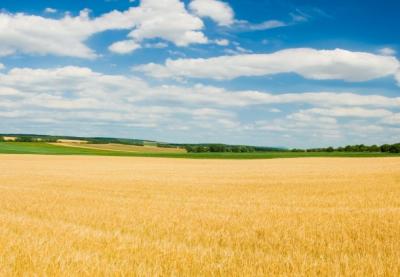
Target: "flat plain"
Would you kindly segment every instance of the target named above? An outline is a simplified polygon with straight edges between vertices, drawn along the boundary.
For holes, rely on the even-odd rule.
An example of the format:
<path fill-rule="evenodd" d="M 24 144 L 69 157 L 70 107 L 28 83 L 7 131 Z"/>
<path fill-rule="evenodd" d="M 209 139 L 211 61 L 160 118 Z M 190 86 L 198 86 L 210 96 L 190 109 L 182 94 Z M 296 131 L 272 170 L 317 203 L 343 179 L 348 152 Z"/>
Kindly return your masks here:
<path fill-rule="evenodd" d="M 0 276 L 7 276 L 206 276 L 400 276 L 400 158 L 314 158 L 255 160 L 211 160 L 83 156 L 0 155 Z"/>

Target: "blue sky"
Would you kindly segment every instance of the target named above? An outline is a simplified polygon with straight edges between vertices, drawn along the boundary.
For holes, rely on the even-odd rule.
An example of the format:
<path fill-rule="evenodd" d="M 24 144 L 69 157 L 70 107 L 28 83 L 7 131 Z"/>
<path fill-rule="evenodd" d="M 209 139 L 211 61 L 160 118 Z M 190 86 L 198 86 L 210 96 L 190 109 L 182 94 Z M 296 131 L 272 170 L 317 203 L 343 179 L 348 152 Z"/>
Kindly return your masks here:
<path fill-rule="evenodd" d="M 295 147 L 313 147 L 361 143 L 372 144 L 400 142 L 400 83 L 399 40 L 396 30 L 400 30 L 399 1 L 307 1 L 249 0 L 245 1 L 193 0 L 189 1 L 169 0 L 104 0 L 82 1 L 23 0 L 19 1 L 2 0 L 0 6 L 0 133 L 35 133 L 65 135 L 130 137 L 172 142 L 214 142 Z"/>

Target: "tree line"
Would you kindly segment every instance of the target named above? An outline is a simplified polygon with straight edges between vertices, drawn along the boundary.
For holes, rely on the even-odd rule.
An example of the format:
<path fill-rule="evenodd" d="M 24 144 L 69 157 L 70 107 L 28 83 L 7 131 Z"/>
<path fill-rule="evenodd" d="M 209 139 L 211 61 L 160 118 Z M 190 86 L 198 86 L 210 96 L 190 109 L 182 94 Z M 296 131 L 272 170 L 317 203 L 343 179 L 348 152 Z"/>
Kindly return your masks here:
<path fill-rule="evenodd" d="M 205 145 L 186 145 L 185 148 L 187 152 L 192 153 L 204 153 L 208 152 L 219 153 L 229 152 L 238 153 L 247 153 L 254 152 L 256 151 L 255 147 L 247 146 L 235 146 L 220 144 L 207 144 Z"/>
<path fill-rule="evenodd" d="M 300 149 L 294 149 L 290 151 L 295 152 L 375 152 L 380 153 L 378 152 L 385 153 L 400 153 L 400 143 L 395 143 L 397 144 L 385 144 L 378 146 L 380 145 L 370 145 L 370 146 L 362 144 L 356 145 L 348 145 L 344 147 L 340 147 L 334 148 L 335 147 L 320 148 L 306 149 L 308 150 Z"/>
<path fill-rule="evenodd" d="M 364 152 L 387 153 L 400 153 L 400 143 L 395 144 L 373 145 L 368 146 L 363 144 L 355 145 L 350 145 L 342 147 L 329 147 L 323 148 L 301 149 L 291 149 L 291 150 L 279 148 L 260 147 L 235 145 L 213 144 L 187 145 L 185 145 L 185 149 L 190 153 L 221 152 L 219 153 L 230 152 L 242 153 L 255 152 L 274 152 L 272 151 L 287 152 L 289 151 L 294 152 Z"/>
<path fill-rule="evenodd" d="M 3 137 L 0 136 L 0 142 L 49 142 L 47 143 L 57 142 L 57 139 L 51 138 L 40 138 L 27 136 L 23 136 L 15 137 L 15 139 L 11 140 L 7 140 Z"/>

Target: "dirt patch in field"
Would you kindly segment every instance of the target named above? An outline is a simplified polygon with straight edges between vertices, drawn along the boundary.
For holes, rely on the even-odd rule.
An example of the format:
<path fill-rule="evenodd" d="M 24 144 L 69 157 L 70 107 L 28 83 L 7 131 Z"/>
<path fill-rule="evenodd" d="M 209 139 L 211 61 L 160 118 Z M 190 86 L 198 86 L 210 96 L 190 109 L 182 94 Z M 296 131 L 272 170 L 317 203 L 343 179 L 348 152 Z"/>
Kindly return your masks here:
<path fill-rule="evenodd" d="M 119 151 L 137 153 L 186 153 L 186 150 L 177 148 L 165 148 L 154 146 L 137 146 L 133 145 L 113 144 L 86 144 L 84 145 L 72 143 L 57 143 L 53 145 L 57 145 L 83 148 L 90 149 L 100 150 Z"/>
<path fill-rule="evenodd" d="M 16 141 L 17 137 L 12 137 L 6 136 L 2 138 L 6 141 Z"/>
<path fill-rule="evenodd" d="M 58 143 L 73 144 L 71 145 L 78 144 L 86 144 L 89 142 L 85 140 L 74 140 L 62 139 L 58 139 L 57 142 Z"/>

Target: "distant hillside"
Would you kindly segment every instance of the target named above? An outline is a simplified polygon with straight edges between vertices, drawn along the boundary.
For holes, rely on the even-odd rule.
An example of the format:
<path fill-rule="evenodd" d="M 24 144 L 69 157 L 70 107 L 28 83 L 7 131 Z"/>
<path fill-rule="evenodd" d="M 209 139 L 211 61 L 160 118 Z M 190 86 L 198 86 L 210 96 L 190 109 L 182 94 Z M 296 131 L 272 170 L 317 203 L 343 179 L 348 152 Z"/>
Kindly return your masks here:
<path fill-rule="evenodd" d="M 59 140 L 83 141 L 85 141 L 90 144 L 100 144 L 115 143 L 131 145 L 136 145 L 143 146 L 147 144 L 158 144 L 154 141 L 141 140 L 137 139 L 114 138 L 100 137 L 86 137 L 64 136 L 41 135 L 33 134 L 0 134 L 0 137 L 7 138 L 16 138 L 16 141 L 31 142 L 37 141 L 46 142 L 56 142 Z"/>
<path fill-rule="evenodd" d="M 218 153 L 231 152 L 238 153 L 261 152 L 356 152 L 391 153 L 400 153 L 400 143 L 393 144 L 375 145 L 368 146 L 363 144 L 357 145 L 348 145 L 344 147 L 340 147 L 336 148 L 332 147 L 308 149 L 288 149 L 280 147 L 267 147 L 243 145 L 233 145 L 214 143 L 186 144 L 184 143 L 168 143 L 149 140 L 120 138 L 100 137 L 86 137 L 64 136 L 38 135 L 36 134 L 0 134 L 0 140 L 22 142 L 59 142 L 63 140 L 75 141 L 80 143 L 97 144 L 119 144 L 141 146 L 156 146 L 164 148 L 181 148 L 190 153 L 202 153 L 213 152 Z"/>
<path fill-rule="evenodd" d="M 55 142 L 67 140 L 71 141 L 84 142 L 90 144 L 119 144 L 143 146 L 156 146 L 164 148 L 181 148 L 185 149 L 189 152 L 197 153 L 202 152 L 260 152 L 283 151 L 287 151 L 287 149 L 274 147 L 266 147 L 243 145 L 231 145 L 215 143 L 204 143 L 196 144 L 174 143 L 160 142 L 149 140 L 120 138 L 102 137 L 92 137 L 58 136 L 47 135 L 27 134 L 0 134 L 0 138 L 8 138 L 9 141 L 30 142 L 40 141 L 41 142 Z"/>

